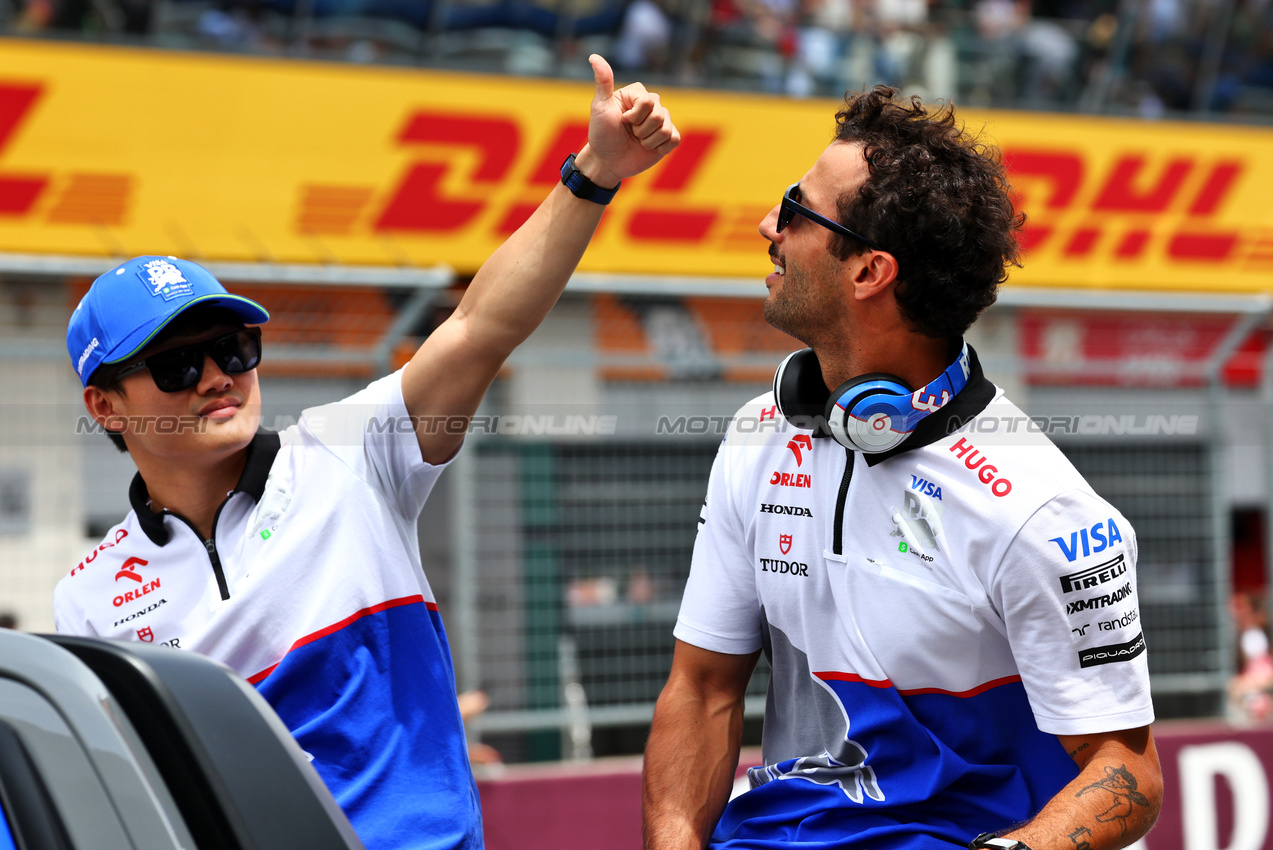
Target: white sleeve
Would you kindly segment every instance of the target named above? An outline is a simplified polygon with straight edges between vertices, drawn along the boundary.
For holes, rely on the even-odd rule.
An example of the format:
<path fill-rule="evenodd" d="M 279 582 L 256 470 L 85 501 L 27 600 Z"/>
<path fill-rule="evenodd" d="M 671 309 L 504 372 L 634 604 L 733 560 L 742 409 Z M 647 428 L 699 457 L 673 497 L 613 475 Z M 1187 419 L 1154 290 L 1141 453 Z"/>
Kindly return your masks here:
<path fill-rule="evenodd" d="M 419 514 L 440 473 L 451 462 L 435 465 L 424 463 L 413 423 L 405 405 L 401 385 L 402 374 L 401 370 L 373 382 L 366 388 L 339 402 L 305 410 L 298 423 L 297 433 L 302 441 L 323 446 L 337 456 L 358 477 L 379 489 L 404 517 L 413 518 Z"/>
<path fill-rule="evenodd" d="M 761 622 L 754 567 L 742 512 L 738 509 L 736 480 L 744 479 L 746 448 L 732 445 L 728 436 L 718 450 L 712 469 L 692 556 L 691 568 L 674 634 L 680 640 L 711 651 L 741 655 L 753 652 L 761 647 Z"/>
<path fill-rule="evenodd" d="M 53 595 L 53 614 L 55 630 L 57 634 L 87 637 L 97 637 L 98 633 L 92 627 L 82 609 L 74 603 L 65 583 L 70 577 L 64 577 L 55 587 Z"/>
<path fill-rule="evenodd" d="M 1003 616 L 1010 645 L 1040 730 L 1053 734 L 1089 734 L 1141 727 L 1154 721 L 1145 646 L 1136 590 L 1137 543 L 1130 523 L 1105 501 L 1087 490 L 1073 490 L 1054 497 L 1030 517 L 1010 544 L 991 581 L 991 598 Z"/>

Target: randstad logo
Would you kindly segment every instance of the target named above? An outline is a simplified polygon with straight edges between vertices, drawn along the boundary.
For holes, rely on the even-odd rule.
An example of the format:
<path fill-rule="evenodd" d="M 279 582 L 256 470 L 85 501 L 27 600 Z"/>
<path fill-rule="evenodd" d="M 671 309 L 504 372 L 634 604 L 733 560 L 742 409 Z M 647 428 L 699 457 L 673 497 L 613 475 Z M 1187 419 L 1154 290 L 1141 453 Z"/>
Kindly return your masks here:
<path fill-rule="evenodd" d="M 1050 542 L 1056 543 L 1068 562 L 1074 562 L 1080 555 L 1084 557 L 1101 552 L 1122 540 L 1121 534 L 1112 516 L 1105 521 L 1096 523 L 1089 528 L 1081 528 L 1070 533 L 1068 539 L 1064 537 L 1051 538 Z"/>

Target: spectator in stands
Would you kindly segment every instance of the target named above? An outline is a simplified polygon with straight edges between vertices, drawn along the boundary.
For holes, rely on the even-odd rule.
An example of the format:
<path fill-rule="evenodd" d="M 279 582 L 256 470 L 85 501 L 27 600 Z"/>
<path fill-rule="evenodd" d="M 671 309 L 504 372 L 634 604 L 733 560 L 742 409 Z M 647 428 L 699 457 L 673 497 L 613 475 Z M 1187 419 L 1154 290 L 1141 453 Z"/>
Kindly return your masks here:
<path fill-rule="evenodd" d="M 1238 672 L 1229 682 L 1229 712 L 1232 719 L 1245 722 L 1266 722 L 1273 719 L 1273 656 L 1270 652 L 1270 646 L 1266 604 L 1263 593 L 1246 590 L 1233 594 L 1230 601 L 1230 610 L 1237 635 Z"/>
<path fill-rule="evenodd" d="M 617 90 L 607 61 L 591 56 L 595 83 L 586 144 L 562 164 L 561 184 L 479 269 L 454 312 L 428 337 L 406 366 L 340 403 L 303 412 L 300 422 L 280 433 L 260 433 L 260 330 L 269 313 L 253 301 L 230 294 L 205 268 L 178 258 L 138 257 L 98 277 L 71 317 L 66 340 L 88 411 L 129 453 L 138 470 L 130 491 L 131 513 L 58 584 L 54 594 L 54 622 L 61 633 L 145 641 L 200 652 L 227 664 L 255 685 L 294 734 L 369 849 L 480 850 L 483 841 L 479 802 L 469 762 L 447 638 L 420 560 L 417 519 L 438 476 L 460 449 L 472 415 L 509 354 L 533 331 L 552 307 L 583 254 L 618 184 L 655 164 L 681 140 L 666 108 L 638 82 Z"/>

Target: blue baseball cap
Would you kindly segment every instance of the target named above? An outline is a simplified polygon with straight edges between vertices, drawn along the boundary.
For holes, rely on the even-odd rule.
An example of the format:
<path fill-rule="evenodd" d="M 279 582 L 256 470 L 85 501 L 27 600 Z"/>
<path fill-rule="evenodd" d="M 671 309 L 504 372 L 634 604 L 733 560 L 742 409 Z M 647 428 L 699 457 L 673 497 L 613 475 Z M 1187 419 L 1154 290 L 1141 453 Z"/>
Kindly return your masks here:
<path fill-rule="evenodd" d="M 180 314 L 194 306 L 210 305 L 226 308 L 251 325 L 267 322 L 270 314 L 260 305 L 249 299 L 229 293 L 211 273 L 196 263 L 174 257 L 142 256 L 130 260 L 98 277 L 75 309 L 68 324 L 67 347 L 74 368 L 85 387 L 97 366 L 121 362 L 135 355 Z"/>

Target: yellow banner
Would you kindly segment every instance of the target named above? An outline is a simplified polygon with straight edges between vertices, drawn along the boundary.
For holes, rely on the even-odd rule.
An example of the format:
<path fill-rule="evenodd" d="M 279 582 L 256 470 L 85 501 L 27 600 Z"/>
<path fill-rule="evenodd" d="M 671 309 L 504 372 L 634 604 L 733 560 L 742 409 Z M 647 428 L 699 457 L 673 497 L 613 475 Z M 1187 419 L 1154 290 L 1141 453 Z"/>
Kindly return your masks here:
<path fill-rule="evenodd" d="M 0 252 L 97 255 L 173 254 L 213 261 L 433 266 L 442 262 L 468 274 L 525 218 L 558 178 L 560 162 L 584 141 L 591 84 L 263 59 L 0 40 Z M 1003 149 L 1028 218 L 1026 268 L 1013 272 L 1012 285 L 1248 292 L 1273 290 L 1273 130 L 969 110 L 961 116 Z M 649 173 L 624 183 L 581 267 L 591 272 L 745 278 L 761 279 L 771 268 L 756 227 L 787 185 L 801 176 L 829 140 L 837 102 L 669 89 L 662 93 L 684 135 L 682 147 Z"/>

